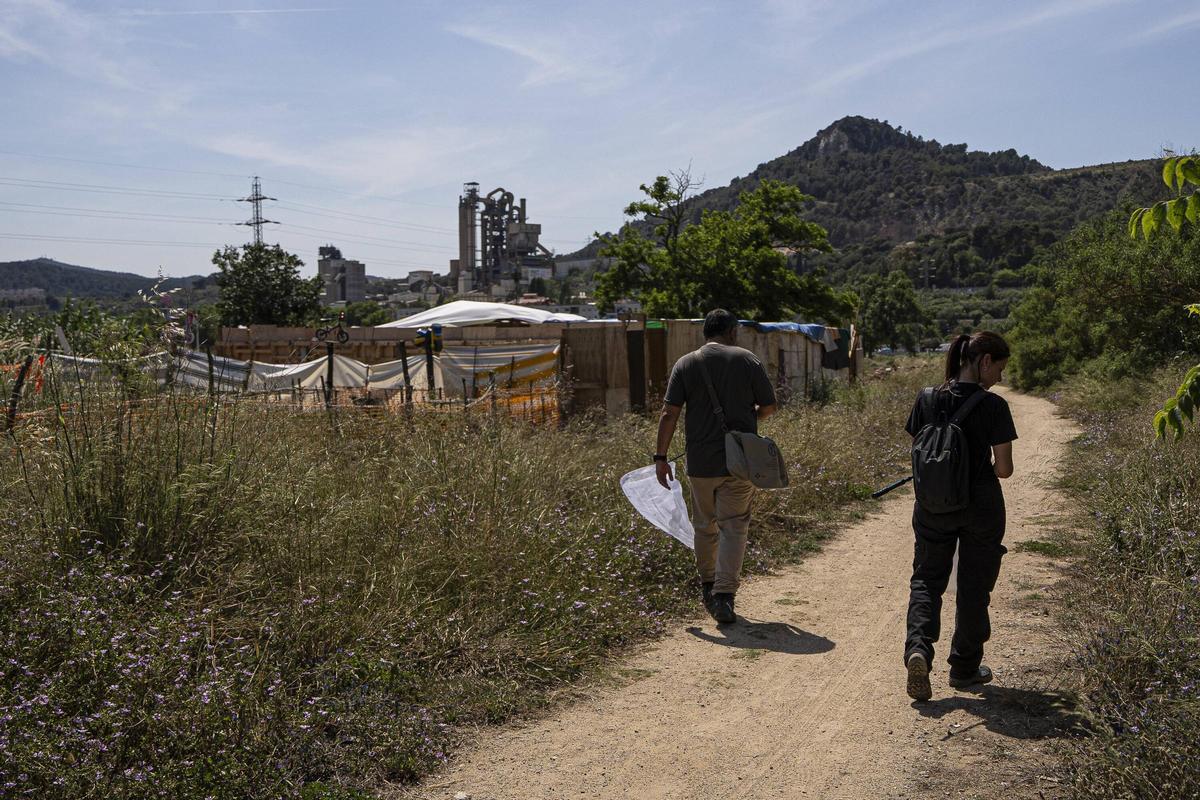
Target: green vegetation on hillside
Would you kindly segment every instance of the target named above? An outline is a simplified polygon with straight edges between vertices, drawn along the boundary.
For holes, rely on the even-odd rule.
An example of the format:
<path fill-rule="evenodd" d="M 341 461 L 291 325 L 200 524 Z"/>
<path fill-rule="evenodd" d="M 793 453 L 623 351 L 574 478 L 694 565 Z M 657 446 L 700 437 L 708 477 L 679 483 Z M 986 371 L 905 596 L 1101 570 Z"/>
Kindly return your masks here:
<path fill-rule="evenodd" d="M 765 180 L 778 180 L 796 186 L 816 199 L 809 217 L 826 228 L 835 247 L 881 239 L 897 243 L 913 240 L 925 234 L 941 234 L 986 223 L 1001 226 L 1016 222 L 1043 226 L 1061 235 L 1079 223 L 1118 206 L 1123 201 L 1141 201 L 1157 191 L 1158 170 L 1151 160 L 1056 171 L 1012 150 L 990 153 L 967 150 L 966 144 L 946 145 L 905 132 L 880 121 L 853 116 L 838 120 L 792 152 L 763 164 L 743 178 L 696 196 L 693 218 L 698 218 L 700 208 L 731 209 L 738 195 Z"/>
<path fill-rule="evenodd" d="M 45 304 L 52 312 L 57 310 L 66 299 L 91 299 L 113 308 L 129 306 L 138 302 L 138 291 L 146 292 L 160 280 L 136 274 L 94 269 L 61 263 L 47 258 L 0 263 L 0 291 L 14 291 L 37 289 L 45 292 Z M 203 275 L 184 278 L 171 278 L 163 280 L 159 287 L 164 290 L 181 288 L 210 299 L 215 293 L 215 287 Z"/>

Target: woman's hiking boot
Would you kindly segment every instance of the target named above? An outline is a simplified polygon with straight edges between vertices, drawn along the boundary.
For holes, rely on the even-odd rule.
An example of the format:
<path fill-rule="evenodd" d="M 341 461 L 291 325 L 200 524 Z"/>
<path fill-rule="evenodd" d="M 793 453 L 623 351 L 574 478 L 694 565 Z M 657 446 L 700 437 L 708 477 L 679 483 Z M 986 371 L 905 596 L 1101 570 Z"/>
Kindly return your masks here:
<path fill-rule="evenodd" d="M 716 608 L 713 593 L 714 582 L 710 581 L 702 582 L 702 597 L 704 608 L 709 615 L 715 618 L 716 612 Z"/>
<path fill-rule="evenodd" d="M 717 623 L 724 624 L 736 622 L 737 618 L 734 608 L 734 594 L 726 592 L 713 593 L 714 610 L 713 616 Z"/>
<path fill-rule="evenodd" d="M 992 681 L 994 676 L 991 670 L 986 666 L 981 665 L 974 673 L 965 677 L 955 676 L 952 670 L 948 678 L 948 684 L 954 688 L 965 688 L 976 685 L 980 685 L 988 683 Z"/>
<path fill-rule="evenodd" d="M 910 698 L 920 701 L 929 701 L 932 696 L 932 690 L 929 678 L 929 663 L 924 654 L 915 650 L 906 657 L 907 677 L 907 693 Z"/>

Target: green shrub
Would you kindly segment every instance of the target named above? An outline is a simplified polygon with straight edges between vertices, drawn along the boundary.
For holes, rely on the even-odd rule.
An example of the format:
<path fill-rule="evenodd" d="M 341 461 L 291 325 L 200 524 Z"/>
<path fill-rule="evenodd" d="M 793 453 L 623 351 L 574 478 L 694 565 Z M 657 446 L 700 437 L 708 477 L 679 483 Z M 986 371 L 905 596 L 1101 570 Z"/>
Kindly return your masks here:
<path fill-rule="evenodd" d="M 1020 388 L 1044 387 L 1078 371 L 1085 363 L 1099 360 L 1094 367 L 1102 374 L 1115 378 L 1145 372 L 1177 352 L 1200 350 L 1200 327 L 1188 318 L 1183 305 L 1200 294 L 1200 238 L 1190 231 L 1160 236 L 1149 242 L 1132 240 L 1128 235 L 1126 214 L 1115 212 L 1078 228 L 1026 271 L 1038 282 L 1012 314 L 1013 382 Z"/>

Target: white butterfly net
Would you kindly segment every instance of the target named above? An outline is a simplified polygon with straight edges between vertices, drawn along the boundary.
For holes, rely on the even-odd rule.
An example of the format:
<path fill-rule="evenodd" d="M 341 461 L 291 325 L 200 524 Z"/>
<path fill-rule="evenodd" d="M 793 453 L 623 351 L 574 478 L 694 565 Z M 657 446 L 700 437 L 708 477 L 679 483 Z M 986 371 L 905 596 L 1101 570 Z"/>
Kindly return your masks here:
<path fill-rule="evenodd" d="M 655 465 L 635 469 L 623 476 L 620 481 L 621 488 L 634 507 L 645 519 L 689 548 L 694 550 L 694 532 L 679 480 L 669 480 L 670 489 L 664 489 L 657 479 Z M 674 474 L 674 464 L 672 463 L 672 474 Z"/>

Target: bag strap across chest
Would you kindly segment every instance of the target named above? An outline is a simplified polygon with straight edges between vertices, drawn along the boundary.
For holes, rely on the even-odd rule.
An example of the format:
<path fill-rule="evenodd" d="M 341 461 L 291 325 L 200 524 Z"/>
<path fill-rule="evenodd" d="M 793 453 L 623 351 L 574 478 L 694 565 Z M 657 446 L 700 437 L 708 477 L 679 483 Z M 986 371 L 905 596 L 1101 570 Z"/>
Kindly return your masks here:
<path fill-rule="evenodd" d="M 723 410 L 717 395 L 710 375 L 704 362 L 702 349 L 695 351 L 696 362 L 705 383 L 713 410 L 721 426 L 723 432 L 728 433 L 729 431 L 725 418 Z"/>

